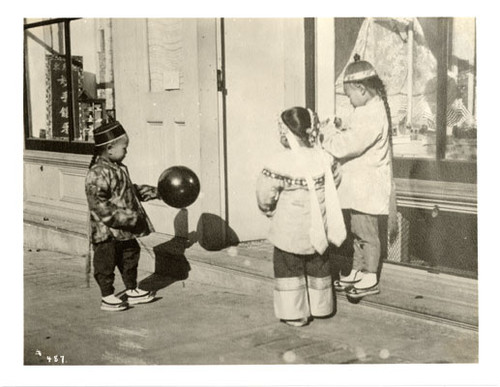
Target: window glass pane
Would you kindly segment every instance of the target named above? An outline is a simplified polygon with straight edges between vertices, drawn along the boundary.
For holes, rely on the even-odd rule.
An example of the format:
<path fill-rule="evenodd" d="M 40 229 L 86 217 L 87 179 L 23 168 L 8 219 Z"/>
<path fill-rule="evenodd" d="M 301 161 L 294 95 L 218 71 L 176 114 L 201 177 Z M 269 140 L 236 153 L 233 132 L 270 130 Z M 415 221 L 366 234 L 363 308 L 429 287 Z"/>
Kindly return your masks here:
<path fill-rule="evenodd" d="M 109 118 L 114 118 L 113 74 L 112 69 L 111 40 L 111 24 L 110 19 L 79 19 L 71 22 L 71 49 L 72 55 L 79 60 L 82 67 L 81 80 L 81 86 L 78 90 L 77 100 L 78 100 L 77 119 L 75 125 L 74 141 L 82 141 L 89 142 L 93 141 L 93 131 Z"/>
<path fill-rule="evenodd" d="M 66 71 L 64 39 L 64 25 L 61 23 L 25 30 L 26 40 L 26 75 L 27 107 L 30 120 L 30 137 L 44 139 L 60 139 L 67 140 L 69 131 L 68 99 L 68 92 Z"/>
<path fill-rule="evenodd" d="M 348 18 L 346 19 L 336 19 L 336 70 L 341 65 L 341 70 L 336 75 L 336 115 L 340 117 L 348 116 L 352 110 L 349 100 L 343 91 L 343 76 L 345 68 L 353 59 L 354 54 L 359 54 L 362 60 L 367 60 L 373 65 L 386 87 L 388 101 L 390 106 L 393 131 L 394 154 L 399 157 L 436 158 L 436 108 L 437 62 L 433 46 L 437 31 L 437 19 L 426 18 L 422 19 L 412 18 Z M 428 34 L 431 41 L 426 40 Z"/>
<path fill-rule="evenodd" d="M 398 241 L 390 247 L 388 260 L 403 263 L 416 267 L 429 268 L 444 272 L 471 277 L 477 277 L 477 261 L 478 257 L 477 248 L 477 215 L 426 209 L 406 207 L 400 207 L 398 214 L 398 226 L 399 230 Z M 460 223 L 460 227 L 455 226 Z"/>
<path fill-rule="evenodd" d="M 452 18 L 452 24 L 450 42 L 451 46 L 448 71 L 447 108 L 447 131 L 446 158 L 460 160 L 476 160 L 477 139 L 476 108 L 476 72 L 475 39 L 475 18 Z"/>

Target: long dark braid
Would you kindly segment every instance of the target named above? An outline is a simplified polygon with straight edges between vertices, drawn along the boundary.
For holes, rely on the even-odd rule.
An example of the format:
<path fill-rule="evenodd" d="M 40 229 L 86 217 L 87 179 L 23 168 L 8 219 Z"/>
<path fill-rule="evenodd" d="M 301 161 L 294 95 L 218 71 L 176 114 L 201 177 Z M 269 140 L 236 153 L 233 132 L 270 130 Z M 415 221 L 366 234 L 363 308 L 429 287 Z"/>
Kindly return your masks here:
<path fill-rule="evenodd" d="M 384 84 L 381 79 L 377 76 L 361 81 L 366 87 L 375 90 L 382 100 L 384 104 L 385 109 L 388 122 L 389 140 L 391 154 L 392 156 L 392 150 L 393 146 L 392 141 L 392 132 L 393 130 L 392 125 L 391 112 L 387 97 L 386 89 Z"/>
<path fill-rule="evenodd" d="M 381 79 L 377 76 L 364 80 L 363 83 L 367 88 L 373 88 L 383 101 L 388 122 L 389 135 L 389 153 L 391 161 L 391 176 L 392 174 L 392 162 L 394 154 L 393 151 L 393 143 L 392 139 L 393 133 L 390 107 L 388 103 L 386 89 Z M 399 232 L 397 213 L 397 199 L 394 181 L 392 179 L 391 184 L 391 192 L 389 200 L 388 229 L 389 242 L 393 244 Z"/>
<path fill-rule="evenodd" d="M 94 152 L 89 165 L 88 168 L 89 170 L 96 162 L 96 160 L 100 153 L 99 149 L 96 147 L 94 147 Z"/>

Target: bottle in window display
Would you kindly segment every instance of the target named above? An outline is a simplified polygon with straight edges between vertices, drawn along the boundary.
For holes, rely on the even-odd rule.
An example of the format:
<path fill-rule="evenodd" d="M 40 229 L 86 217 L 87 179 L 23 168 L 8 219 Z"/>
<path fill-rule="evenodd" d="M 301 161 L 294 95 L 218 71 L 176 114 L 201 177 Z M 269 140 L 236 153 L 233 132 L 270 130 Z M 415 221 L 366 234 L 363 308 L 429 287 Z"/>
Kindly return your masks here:
<path fill-rule="evenodd" d="M 94 122 L 94 130 L 102 125 L 103 117 L 102 119 L 103 110 L 101 106 L 101 104 L 96 103 L 94 106 L 94 115 L 95 113 Z"/>

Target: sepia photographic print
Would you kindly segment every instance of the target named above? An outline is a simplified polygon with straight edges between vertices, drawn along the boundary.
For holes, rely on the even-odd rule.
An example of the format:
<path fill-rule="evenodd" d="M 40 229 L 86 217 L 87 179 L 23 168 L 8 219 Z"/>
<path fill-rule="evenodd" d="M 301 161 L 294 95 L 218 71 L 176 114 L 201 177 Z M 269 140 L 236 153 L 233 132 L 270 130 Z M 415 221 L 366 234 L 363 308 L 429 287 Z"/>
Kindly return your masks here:
<path fill-rule="evenodd" d="M 22 227 L 21 288 L 19 365 L 26 376 L 49 368 L 54 378 L 24 381 L 24 385 L 258 385 L 492 385 L 493 377 L 481 372 L 491 363 L 490 354 L 482 356 L 483 308 L 494 308 L 497 302 L 481 303 L 479 287 L 485 273 L 478 228 L 478 127 L 485 127 L 478 78 L 482 80 L 481 19 L 474 11 L 455 13 L 450 1 L 446 9 L 430 16 L 414 8 L 394 14 L 389 7 L 336 13 L 337 5 L 289 16 L 287 12 L 257 15 L 214 9 L 207 15 L 193 13 L 171 16 L 165 6 L 133 14 L 72 12 L 23 13 L 16 20 L 16 36 L 23 23 L 22 76 Z M 71 372 L 84 370 L 82 376 L 71 377 Z"/>

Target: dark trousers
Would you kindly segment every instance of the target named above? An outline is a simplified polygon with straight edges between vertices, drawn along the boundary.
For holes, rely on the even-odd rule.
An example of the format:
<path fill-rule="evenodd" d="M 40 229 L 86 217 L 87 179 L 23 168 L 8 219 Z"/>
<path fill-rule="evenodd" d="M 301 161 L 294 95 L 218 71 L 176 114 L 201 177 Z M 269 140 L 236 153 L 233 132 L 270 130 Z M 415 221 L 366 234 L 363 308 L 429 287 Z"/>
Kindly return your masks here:
<path fill-rule="evenodd" d="M 309 255 L 299 255 L 283 251 L 275 247 L 273 256 L 274 270 L 275 278 L 282 278 L 297 277 L 303 275 L 307 275 L 320 278 L 330 276 L 330 263 L 328 254 L 321 255 L 316 253 Z"/>
<path fill-rule="evenodd" d="M 299 255 L 283 251 L 275 247 L 273 257 L 275 280 L 274 293 L 274 310 L 277 318 L 287 320 L 306 318 L 310 316 L 325 317 L 334 314 L 334 306 L 332 282 L 330 271 L 329 254 L 323 254 Z"/>
<path fill-rule="evenodd" d="M 351 210 L 343 210 L 344 220 L 348 231 L 346 239 L 341 247 L 331 246 L 332 262 L 332 276 L 334 280 L 339 280 L 339 274 L 346 276 L 350 273 L 351 269 L 363 269 L 377 273 L 380 280 L 383 261 L 387 259 L 388 249 L 388 215 L 375 215 L 377 223 L 375 225 L 372 218 L 368 228 L 373 231 L 364 231 L 365 227 L 362 219 L 365 214 Z M 370 269 L 363 266 L 365 261 L 364 254 L 365 253 L 374 260 L 370 262 Z M 366 243 L 367 241 L 374 240 L 376 232 L 378 235 L 378 240 L 374 244 Z M 379 262 L 376 268 L 374 262 Z"/>
<path fill-rule="evenodd" d="M 103 298 L 114 293 L 114 273 L 116 266 L 119 269 L 126 289 L 135 289 L 137 286 L 137 270 L 140 253 L 140 247 L 136 239 L 124 241 L 111 240 L 92 245 L 94 248 L 94 257 L 93 261 L 94 267 L 94 277 L 99 286 Z"/>
<path fill-rule="evenodd" d="M 353 235 L 354 242 L 353 269 L 366 271 L 370 273 L 377 273 L 380 261 L 381 245 L 379 235 L 379 229 L 378 225 L 379 221 L 378 216 L 359 212 L 353 210 L 351 213 L 351 231 Z"/>

